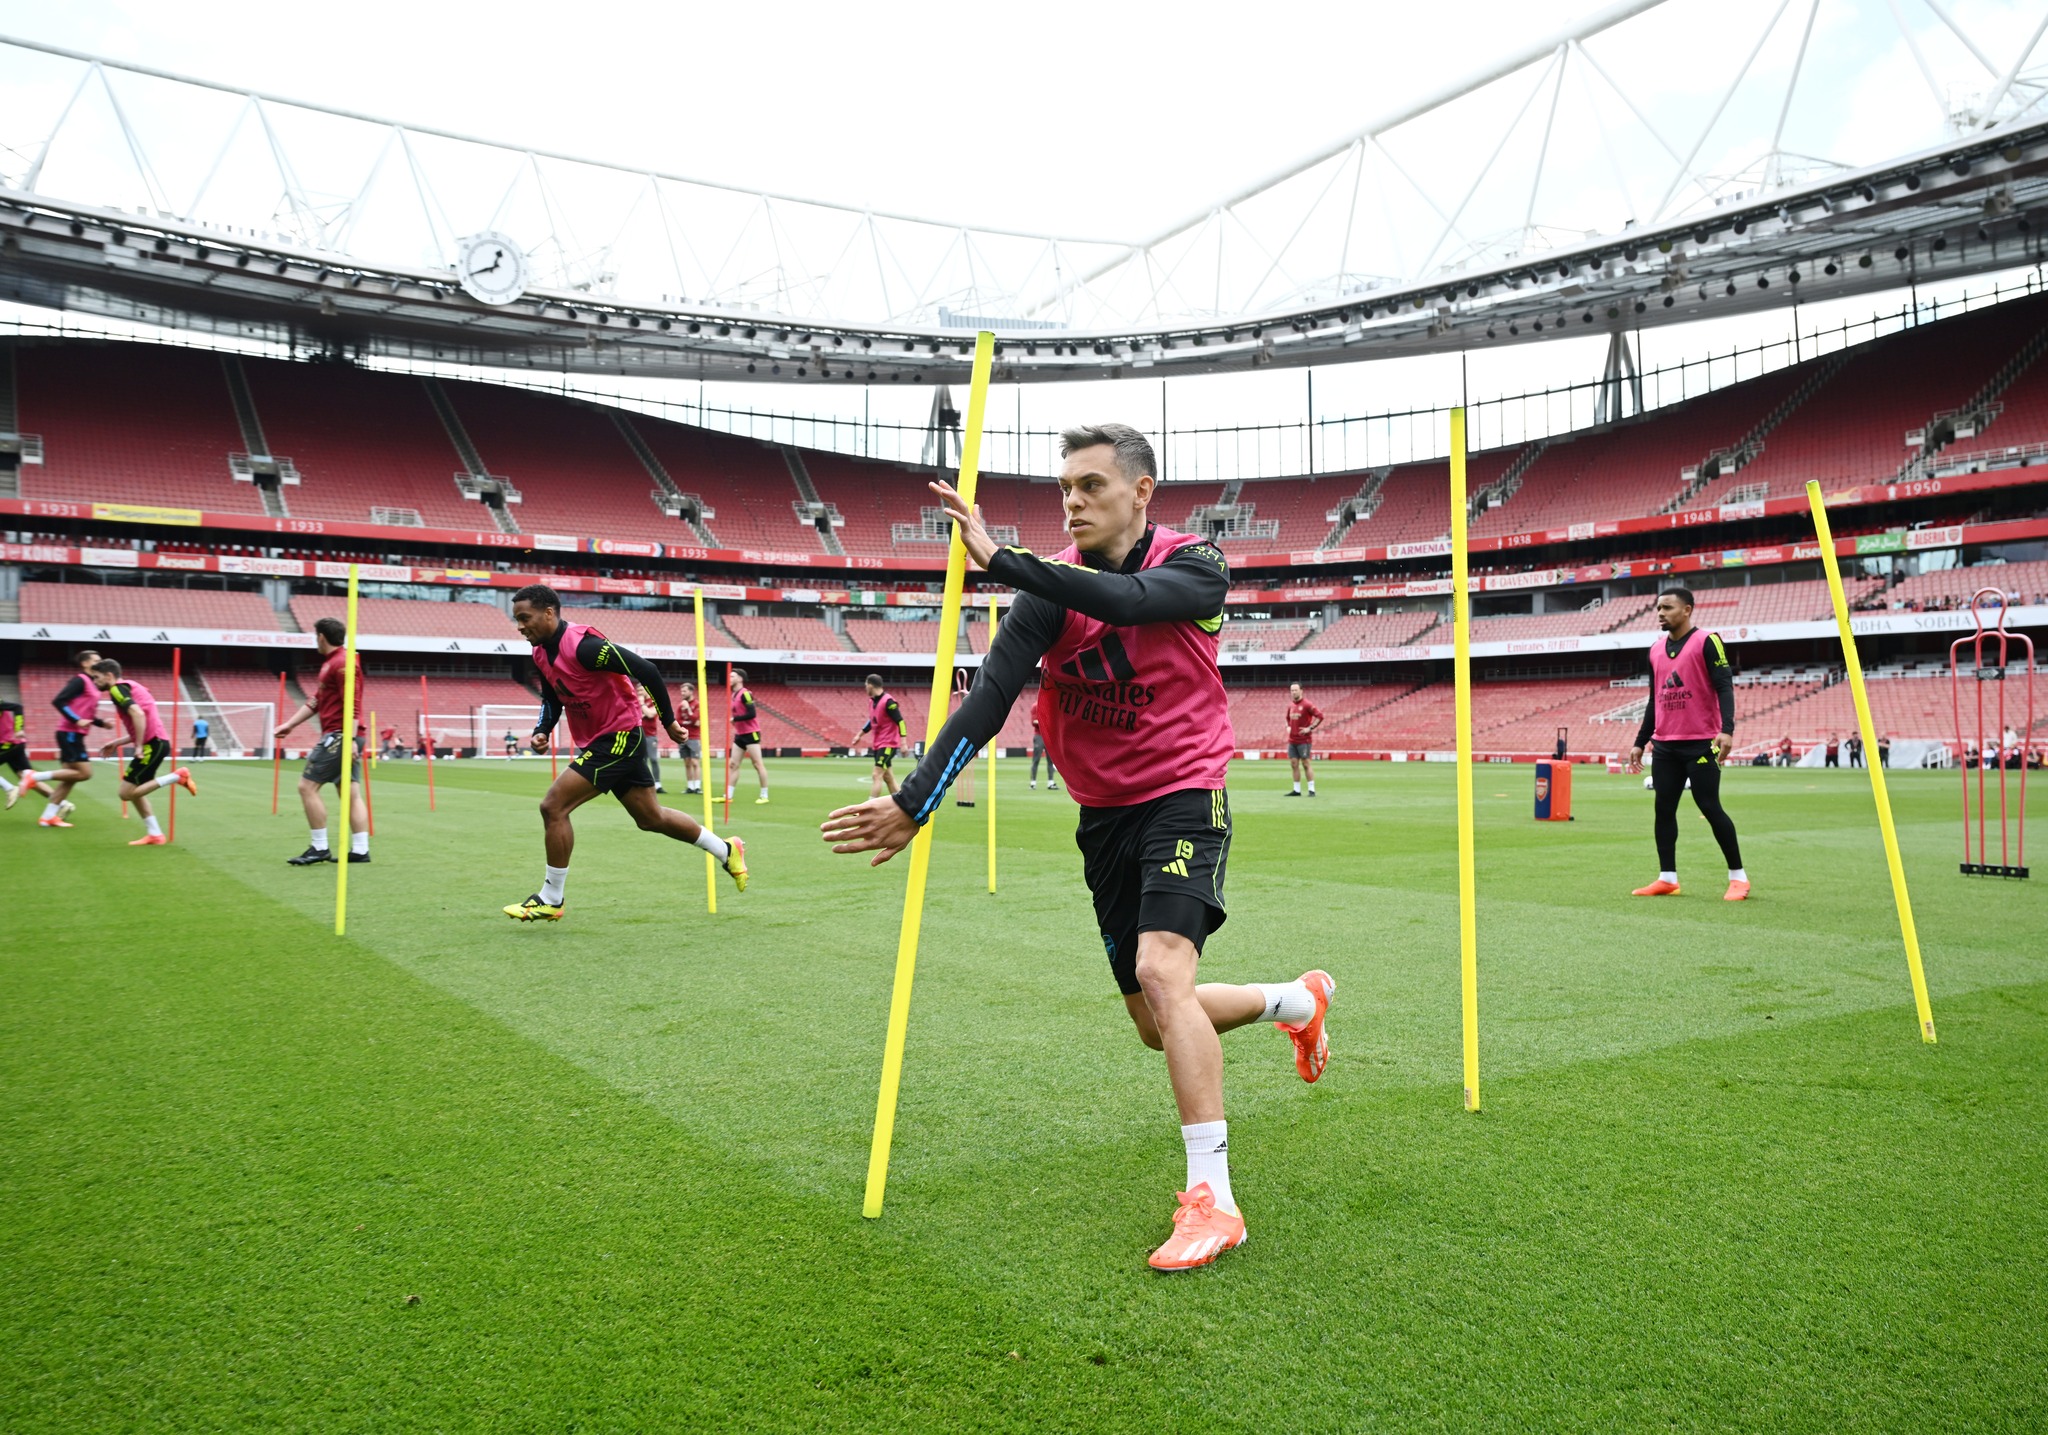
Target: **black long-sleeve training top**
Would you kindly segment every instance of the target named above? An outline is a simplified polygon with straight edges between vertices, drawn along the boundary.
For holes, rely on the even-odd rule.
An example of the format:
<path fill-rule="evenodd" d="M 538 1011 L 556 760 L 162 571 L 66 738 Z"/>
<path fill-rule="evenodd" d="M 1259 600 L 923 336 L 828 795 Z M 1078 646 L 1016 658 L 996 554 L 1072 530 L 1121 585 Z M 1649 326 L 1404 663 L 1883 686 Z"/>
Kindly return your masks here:
<path fill-rule="evenodd" d="M 953 752 L 965 740 L 976 752 L 999 732 L 1010 710 L 1061 633 L 1068 610 L 1119 627 L 1183 620 L 1219 628 L 1229 583 L 1227 560 L 1215 545 L 1201 542 L 1181 548 L 1156 567 L 1140 571 L 1157 528 L 1151 525 L 1116 570 L 1084 553 L 1080 565 L 1044 559 L 1019 546 L 997 550 L 986 567 L 989 577 L 1021 592 L 999 629 L 970 692 L 926 752 Z M 928 819 L 947 787 L 939 763 L 922 760 L 902 784 L 894 800 L 920 824 Z"/>
<path fill-rule="evenodd" d="M 665 726 L 674 719 L 666 681 L 652 662 L 610 640 L 587 633 L 578 645 L 575 655 L 578 662 L 588 670 L 625 673 L 652 695 L 661 721 Z M 559 697 L 552 685 L 543 681 L 541 713 L 534 729 L 535 733 L 551 733 L 564 712 Z M 552 637 L 540 645 L 553 657 L 557 654 L 561 637 L 566 628 L 559 625 Z"/>
<path fill-rule="evenodd" d="M 1719 699 L 1721 719 L 1720 731 L 1732 736 L 1735 730 L 1735 698 L 1732 679 L 1732 668 L 1725 648 L 1717 634 L 1701 632 L 1709 681 Z M 1635 740 L 1635 748 L 1646 748 L 1651 742 L 1655 727 L 1657 688 L 1653 670 L 1649 700 Z M 1667 658 L 1675 658 L 1683 645 L 1685 638 L 1674 639 L 1666 637 L 1665 644 Z M 1646 666 L 1651 661 L 1646 654 Z"/>

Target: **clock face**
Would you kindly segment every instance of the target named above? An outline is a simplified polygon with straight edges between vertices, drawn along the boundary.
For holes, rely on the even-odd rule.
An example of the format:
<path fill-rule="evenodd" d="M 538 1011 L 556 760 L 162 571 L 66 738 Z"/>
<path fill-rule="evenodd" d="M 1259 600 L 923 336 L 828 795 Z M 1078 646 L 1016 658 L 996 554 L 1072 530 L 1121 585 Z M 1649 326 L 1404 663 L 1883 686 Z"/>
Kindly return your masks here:
<path fill-rule="evenodd" d="M 502 234 L 486 231 L 461 240 L 456 268 L 459 282 L 465 291 L 480 302 L 496 305 L 509 303 L 522 296 L 528 281 L 527 259 L 517 244 Z"/>

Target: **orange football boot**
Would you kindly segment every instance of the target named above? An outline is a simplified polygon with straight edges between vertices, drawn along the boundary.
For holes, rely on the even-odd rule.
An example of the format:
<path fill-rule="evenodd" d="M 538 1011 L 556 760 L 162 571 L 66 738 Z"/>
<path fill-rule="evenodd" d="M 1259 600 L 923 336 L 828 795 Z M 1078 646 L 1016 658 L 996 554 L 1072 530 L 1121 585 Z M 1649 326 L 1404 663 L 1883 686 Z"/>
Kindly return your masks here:
<path fill-rule="evenodd" d="M 1173 1218 L 1175 1230 L 1172 1236 L 1148 1258 L 1152 1268 L 1166 1272 L 1185 1271 L 1212 1263 L 1222 1253 L 1242 1244 L 1248 1238 L 1243 1217 L 1217 1209 L 1211 1187 L 1204 1181 L 1190 1191 L 1176 1193 L 1179 1204 Z"/>
<path fill-rule="evenodd" d="M 1750 892 L 1750 883 L 1745 880 L 1731 880 L 1724 895 L 1724 901 L 1734 902 L 1747 900 Z"/>
<path fill-rule="evenodd" d="M 1678 883 L 1665 881 L 1660 878 L 1648 885 L 1634 890 L 1632 896 L 1651 896 L 1678 895 L 1681 889 Z"/>
<path fill-rule="evenodd" d="M 1305 973 L 1300 979 L 1315 998 L 1315 1012 L 1309 1020 L 1297 1026 L 1276 1022 L 1275 1026 L 1290 1037 L 1294 1047 L 1297 1072 L 1305 1082 L 1314 1083 L 1324 1071 L 1328 1058 L 1328 1044 L 1324 1022 L 1334 991 L 1334 978 L 1318 968 Z"/>
<path fill-rule="evenodd" d="M 185 788 L 189 794 L 196 797 L 197 793 L 196 783 L 191 776 L 188 768 L 180 766 L 173 772 L 173 780 L 176 784 Z"/>
<path fill-rule="evenodd" d="M 166 845 L 168 839 L 160 834 L 146 834 L 142 837 L 131 841 L 126 845 L 135 846 Z"/>

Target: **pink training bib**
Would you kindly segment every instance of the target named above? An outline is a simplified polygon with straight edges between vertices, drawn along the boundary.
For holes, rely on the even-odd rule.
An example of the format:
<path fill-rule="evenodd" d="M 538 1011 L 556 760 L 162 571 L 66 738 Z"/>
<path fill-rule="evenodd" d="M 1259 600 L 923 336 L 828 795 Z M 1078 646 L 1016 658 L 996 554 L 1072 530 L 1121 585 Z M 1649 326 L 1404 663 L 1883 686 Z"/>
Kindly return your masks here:
<path fill-rule="evenodd" d="M 1668 655 L 1666 638 L 1660 634 L 1652 643 L 1650 654 L 1653 673 L 1655 713 L 1654 741 L 1678 742 L 1711 740 L 1720 733 L 1720 704 L 1709 679 L 1707 661 L 1709 634 L 1696 628 L 1686 635 L 1675 658 Z"/>
<path fill-rule="evenodd" d="M 565 623 L 553 658 L 539 645 L 532 649 L 533 661 L 562 703 L 572 743 L 580 746 L 604 734 L 641 727 L 643 721 L 637 687 L 626 674 L 586 669 L 576 654 L 585 635 L 609 642 L 602 633 L 586 625 Z"/>
<path fill-rule="evenodd" d="M 1051 756 L 1076 802 L 1091 807 L 1132 806 L 1178 790 L 1224 788 L 1234 737 L 1217 661 L 1219 622 L 1175 621 L 1119 629 L 1069 610 L 1060 636 L 1043 658 L 1036 712 Z M 1155 525 L 1142 569 L 1155 568 L 1181 549 L 1206 540 Z M 1071 546 L 1052 561 L 1080 564 L 1080 550 Z"/>

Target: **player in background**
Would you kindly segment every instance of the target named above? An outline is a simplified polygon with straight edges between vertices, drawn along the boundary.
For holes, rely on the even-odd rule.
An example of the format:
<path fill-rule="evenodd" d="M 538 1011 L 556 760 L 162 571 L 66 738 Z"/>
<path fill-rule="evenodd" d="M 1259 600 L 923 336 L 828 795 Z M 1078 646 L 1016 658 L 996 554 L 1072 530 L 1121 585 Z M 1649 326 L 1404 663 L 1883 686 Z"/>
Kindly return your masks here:
<path fill-rule="evenodd" d="M 309 827 L 309 847 L 287 861 L 289 865 L 312 865 L 335 861 L 329 842 L 328 812 L 319 788 L 326 785 L 340 786 L 343 747 L 347 745 L 350 777 L 349 863 L 369 863 L 367 805 L 360 776 L 365 688 L 360 659 L 356 660 L 354 677 L 355 733 L 342 733 L 347 629 L 342 619 L 327 617 L 314 622 L 316 648 L 321 660 L 314 695 L 274 730 L 273 739 L 282 739 L 307 719 L 317 716 L 321 737 L 305 758 L 298 789 Z"/>
<path fill-rule="evenodd" d="M 1651 684 L 1649 701 L 1626 767 L 1630 774 L 1640 773 L 1646 746 L 1654 745 L 1650 775 L 1655 797 L 1655 835 L 1660 865 L 1658 880 L 1633 892 L 1638 896 L 1677 895 L 1680 890 L 1676 868 L 1679 804 L 1688 787 L 1720 846 L 1728 868 L 1727 902 L 1746 900 L 1751 887 L 1740 856 L 1736 830 L 1719 801 L 1723 765 L 1733 744 L 1735 700 L 1731 665 L 1719 636 L 1693 626 L 1693 593 L 1676 586 L 1659 595 L 1655 611 L 1663 633 L 1650 647 Z"/>
<path fill-rule="evenodd" d="M 732 740 L 732 747 L 728 754 L 728 793 L 736 781 L 737 761 L 743 754 L 751 763 L 759 779 L 756 806 L 769 803 L 769 788 L 760 748 L 760 727 L 758 707 L 745 684 L 746 675 L 744 669 L 732 668 L 728 671 Z"/>
<path fill-rule="evenodd" d="M 1824 765 L 1828 767 L 1839 767 L 1840 747 L 1840 742 L 1838 734 L 1830 733 L 1825 741 L 1824 754 Z"/>
<path fill-rule="evenodd" d="M 1289 796 L 1298 797 L 1302 795 L 1302 782 L 1306 779 L 1308 796 L 1312 798 L 1316 793 L 1312 762 L 1312 733 L 1325 721 L 1322 710 L 1305 699 L 1301 683 L 1290 684 L 1286 717 L 1290 766 L 1294 781 Z"/>
<path fill-rule="evenodd" d="M 1049 562 L 1020 547 L 999 548 L 949 484 L 932 483 L 974 564 L 1019 592 L 968 696 L 896 794 L 832 812 L 821 830 L 836 852 L 874 852 L 878 864 L 907 847 L 962 768 L 998 733 L 1021 690 L 1034 684 L 1047 742 L 1081 808 L 1077 839 L 1104 949 L 1140 1041 L 1165 1055 L 1186 1152 L 1187 1189 L 1179 1193 L 1173 1235 L 1149 1257 L 1153 1268 L 1172 1272 L 1207 1264 L 1246 1238 L 1230 1185 L 1219 1032 L 1261 1021 L 1274 1021 L 1291 1038 L 1298 1075 L 1313 1082 L 1329 1056 L 1323 1021 L 1335 983 L 1321 970 L 1272 985 L 1196 984 L 1201 946 L 1225 921 L 1223 881 L 1231 828 L 1225 777 L 1234 741 L 1216 655 L 1229 574 L 1215 545 L 1146 521 L 1155 482 L 1152 446 L 1135 429 L 1112 424 L 1066 431 L 1060 487 L 1071 546 Z"/>
<path fill-rule="evenodd" d="M 660 725 L 678 742 L 683 732 L 672 713 L 665 681 L 650 661 L 615 644 L 594 628 L 564 620 L 559 595 L 547 585 L 533 584 L 513 593 L 512 616 L 522 637 L 532 645 L 532 659 L 542 678 L 543 707 L 530 741 L 535 753 L 547 753 L 556 724 L 566 716 L 570 740 L 581 749 L 540 802 L 546 860 L 542 890 L 501 910 L 517 921 L 559 920 L 563 914 L 566 880 L 574 843 L 572 812 L 605 791 L 613 795 L 641 828 L 705 850 L 721 862 L 741 892 L 749 883 L 742 839 L 723 840 L 685 814 L 657 803 L 642 702 L 652 702 Z"/>
<path fill-rule="evenodd" d="M 172 744 L 151 691 L 138 681 L 123 679 L 121 666 L 116 660 L 102 659 L 93 668 L 94 685 L 111 700 L 117 716 L 129 727 L 136 752 L 121 777 L 118 794 L 121 800 L 132 803 L 144 823 L 144 836 L 127 844 L 132 846 L 165 845 L 166 840 L 147 796 L 169 782 L 182 786 L 195 797 L 198 791 L 187 767 L 177 766 L 166 780 L 156 776 L 166 757 L 171 755 Z M 111 756 L 131 738 L 121 736 L 105 744 L 102 755 Z"/>
<path fill-rule="evenodd" d="M 81 650 L 73 655 L 78 671 L 51 700 L 58 713 L 56 728 L 60 765 L 46 773 L 41 784 L 49 799 L 37 825 L 54 828 L 70 828 L 69 816 L 76 808 L 69 798 L 74 785 L 91 779 L 90 755 L 86 739 L 92 728 L 111 728 L 111 723 L 97 716 L 100 694 L 90 675 L 101 654 L 94 650 Z"/>
<path fill-rule="evenodd" d="M 6 793 L 5 807 L 10 810 L 23 794 L 35 791 L 45 779 L 34 772 L 27 754 L 27 727 L 24 707 L 18 701 L 0 701 L 0 763 L 17 775 L 18 781 L 12 782 L 0 776 L 0 789 Z"/>
<path fill-rule="evenodd" d="M 1039 718 L 1034 714 L 1032 721 L 1032 743 L 1030 777 L 1030 789 L 1035 790 L 1037 786 L 1037 775 L 1040 758 L 1044 758 L 1047 775 L 1047 791 L 1058 791 L 1057 772 L 1047 751 Z"/>
<path fill-rule="evenodd" d="M 657 793 L 665 793 L 660 774 L 659 745 L 663 729 L 663 718 L 647 685 L 642 684 L 638 686 L 642 718 L 642 730 L 648 745 L 648 768 L 653 780 L 653 790 Z"/>
<path fill-rule="evenodd" d="M 516 732 L 508 729 L 503 736 L 504 754 L 508 762 L 519 754 L 522 744 Z"/>
<path fill-rule="evenodd" d="M 870 787 L 870 797 L 880 796 L 884 791 L 892 794 L 898 790 L 898 782 L 893 772 L 893 760 L 904 745 L 904 717 L 898 702 L 887 690 L 881 675 L 871 674 L 865 678 L 865 693 L 869 711 L 867 719 L 848 744 L 850 748 L 857 747 L 861 736 L 870 734 L 869 755 L 873 764 Z"/>
<path fill-rule="evenodd" d="M 693 795 L 701 793 L 702 785 L 701 752 L 701 716 L 695 686 L 686 683 L 681 690 L 682 696 L 675 715 L 686 733 L 680 749 L 686 775 L 686 794 Z"/>
<path fill-rule="evenodd" d="M 199 716 L 193 719 L 192 728 L 193 756 L 194 761 L 202 760 L 206 757 L 210 734 L 210 724 L 207 718 Z"/>

